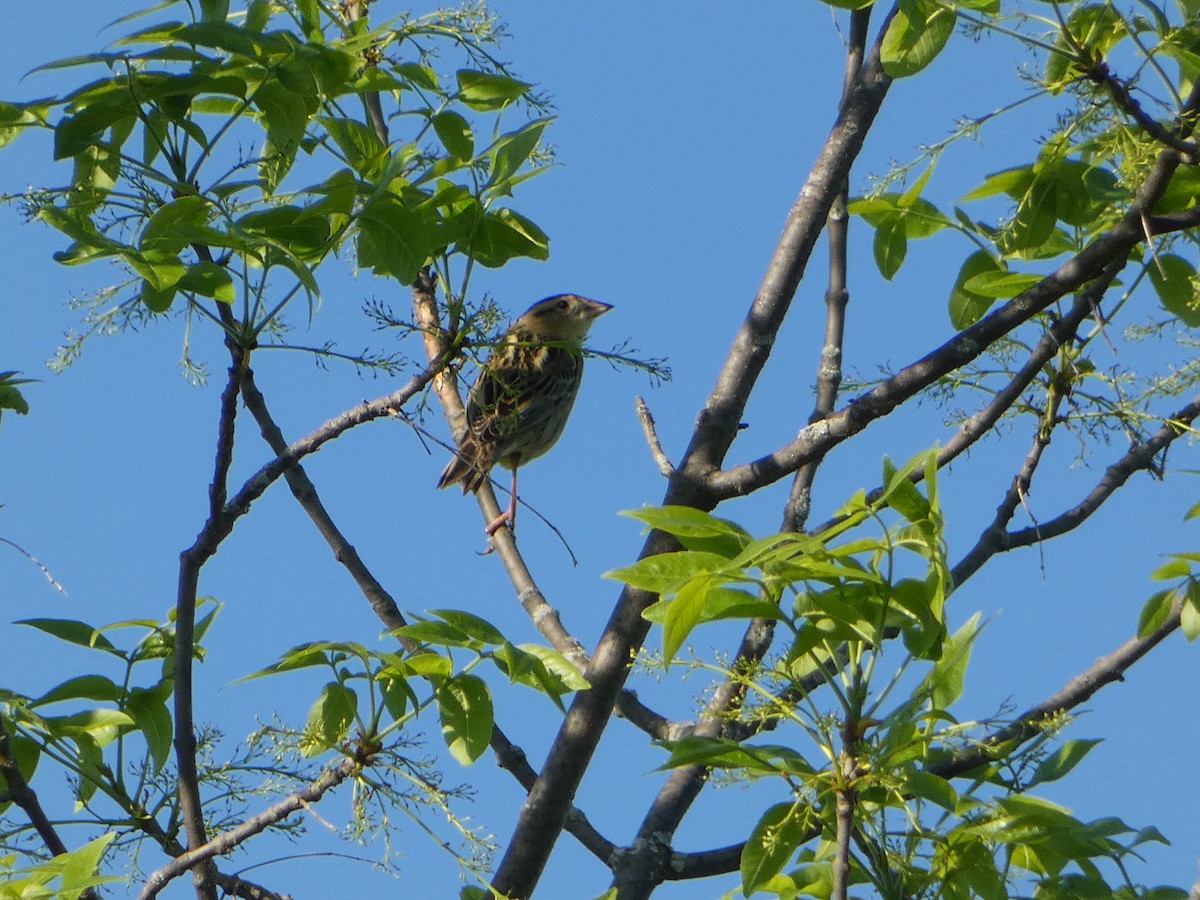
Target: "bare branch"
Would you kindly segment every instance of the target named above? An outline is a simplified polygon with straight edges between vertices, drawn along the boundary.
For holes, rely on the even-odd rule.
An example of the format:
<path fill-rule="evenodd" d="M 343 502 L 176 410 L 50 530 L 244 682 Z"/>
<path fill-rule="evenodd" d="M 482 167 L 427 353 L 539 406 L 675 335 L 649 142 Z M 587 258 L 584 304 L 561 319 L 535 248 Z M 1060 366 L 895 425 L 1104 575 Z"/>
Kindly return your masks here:
<path fill-rule="evenodd" d="M 716 501 L 746 494 L 780 479 L 886 415 L 920 391 L 984 353 L 987 347 L 1061 298 L 1098 277 L 1145 238 L 1140 211 L 1151 207 L 1166 189 L 1180 162 L 1179 154 L 1172 150 L 1162 150 L 1129 211 L 1118 224 L 1037 284 L 1027 290 L 832 415 L 803 429 L 796 439 L 771 454 L 749 463 L 708 475 L 705 485 Z"/>
<path fill-rule="evenodd" d="M 369 121 L 378 138 L 385 146 L 389 144 L 389 136 L 387 122 L 382 110 L 379 91 L 366 91 L 361 93 L 363 104 Z M 368 18 L 368 5 L 373 0 L 345 0 L 339 5 L 350 22 Z M 378 60 L 370 56 L 372 52 L 379 52 L 373 48 L 368 48 L 362 52 L 366 66 L 376 65 Z"/>
<path fill-rule="evenodd" d="M 1183 600 L 1177 597 L 1163 623 L 1145 636 L 1131 638 L 1111 653 L 1100 658 L 1087 669 L 1075 676 L 1059 691 L 1024 712 L 1013 722 L 978 744 L 945 757 L 929 767 L 930 772 L 944 778 L 958 777 L 993 759 L 996 749 L 1012 742 L 1024 742 L 1042 733 L 1047 722 L 1087 702 L 1102 688 L 1109 684 L 1124 681 L 1125 672 L 1179 627 Z"/>
<path fill-rule="evenodd" d="M 139 900 L 151 900 L 159 894 L 170 881 L 187 871 L 233 849 L 246 840 L 318 800 L 327 792 L 355 773 L 361 764 L 358 760 L 347 757 L 334 766 L 326 769 L 318 779 L 303 789 L 290 795 L 262 812 L 252 816 L 236 827 L 218 835 L 206 843 L 189 850 L 169 862 L 148 877 L 139 896 Z"/>
<path fill-rule="evenodd" d="M 219 524 L 223 520 L 229 469 L 231 465 L 235 430 L 236 404 L 248 359 L 248 352 L 241 351 L 230 343 L 233 360 L 221 399 L 214 475 L 209 489 L 210 499 L 210 515 L 194 545 L 181 554 L 176 607 L 176 647 L 174 657 L 174 746 L 178 773 L 180 809 L 189 847 L 201 847 L 207 840 L 196 760 L 196 746 L 194 726 L 192 674 L 195 612 L 200 568 L 216 549 Z M 203 900 L 216 900 L 216 890 L 212 880 L 213 868 L 202 864 L 194 872 L 196 894 Z"/>
<path fill-rule="evenodd" d="M 669 478 L 673 476 L 676 470 L 664 451 L 657 433 L 654 419 L 643 397 L 639 396 L 635 398 L 635 408 L 651 453 L 660 472 L 664 477 Z"/>
<path fill-rule="evenodd" d="M 1062 535 L 1076 528 L 1089 517 L 1135 473 L 1144 470 L 1154 471 L 1156 458 L 1179 437 L 1189 433 L 1188 427 L 1200 414 L 1200 396 L 1180 409 L 1146 441 L 1132 446 L 1122 457 L 1107 468 L 1103 477 L 1084 499 L 1071 509 L 1037 526 L 1010 532 L 994 527 L 988 530 L 977 543 L 952 570 L 953 583 L 960 584 L 970 577 L 993 555 Z"/>
<path fill-rule="evenodd" d="M 312 521 L 333 552 L 335 559 L 345 567 L 370 603 L 377 616 L 389 630 L 393 631 L 407 624 L 396 602 L 363 562 L 357 551 L 333 521 L 321 500 L 314 485 L 300 464 L 296 464 L 286 470 L 284 476 L 294 497 Z M 252 370 L 247 369 L 242 388 L 245 404 L 257 423 L 267 444 L 279 455 L 286 453 L 288 445 L 281 431 L 268 410 L 265 399 L 259 390 Z M 409 653 L 416 649 L 417 643 L 401 635 L 400 643 Z"/>
<path fill-rule="evenodd" d="M 1042 415 L 1036 427 L 1031 446 L 1018 473 L 1013 479 L 997 509 L 995 516 L 973 549 L 966 554 L 967 560 L 977 556 L 987 559 L 997 551 L 991 549 L 995 544 L 995 535 L 1003 535 L 1019 505 L 1023 505 L 1030 490 L 1035 472 L 1045 449 L 1050 443 L 1054 428 L 1058 423 L 1058 412 L 1066 395 L 1065 389 L 1053 393 L 1048 399 Z M 977 568 L 968 565 L 961 568 L 961 574 L 968 578 Z M 957 566 L 955 572 L 960 572 Z"/>
<path fill-rule="evenodd" d="M 491 740 L 491 745 L 499 766 L 512 774 L 527 791 L 531 789 L 537 778 L 537 772 L 529 765 L 526 755 L 522 749 L 512 744 L 500 730 L 494 727 Z M 566 830 L 605 865 L 610 865 L 611 858 L 617 846 L 602 836 L 592 825 L 584 813 L 572 805 L 566 820 Z"/>

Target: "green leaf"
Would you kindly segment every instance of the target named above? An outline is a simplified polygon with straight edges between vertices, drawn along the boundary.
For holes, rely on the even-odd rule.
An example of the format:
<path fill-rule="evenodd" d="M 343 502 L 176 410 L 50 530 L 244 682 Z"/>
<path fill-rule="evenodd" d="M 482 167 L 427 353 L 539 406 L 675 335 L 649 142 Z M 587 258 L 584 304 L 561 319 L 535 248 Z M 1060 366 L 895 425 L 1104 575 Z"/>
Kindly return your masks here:
<path fill-rule="evenodd" d="M 31 708 L 66 700 L 85 699 L 115 703 L 121 699 L 124 691 L 110 679 L 101 675 L 86 675 L 69 679 L 52 688 L 40 697 L 30 702 Z"/>
<path fill-rule="evenodd" d="M 28 128 L 46 123 L 49 106 L 45 101 L 22 104 L 0 101 L 0 147 L 7 145 Z"/>
<path fill-rule="evenodd" d="M 292 648 L 283 654 L 277 663 L 240 678 L 238 682 L 253 680 L 257 678 L 284 672 L 329 664 L 329 657 L 323 644 L 304 644 Z"/>
<path fill-rule="evenodd" d="M 257 34 L 261 33 L 269 21 L 272 11 L 272 5 L 271 0 L 254 0 L 248 5 L 244 26 L 247 31 Z"/>
<path fill-rule="evenodd" d="M 1175 592 L 1171 590 L 1157 592 L 1152 595 L 1144 605 L 1139 616 L 1137 631 L 1138 637 L 1145 637 L 1163 625 L 1170 615 L 1175 597 Z"/>
<path fill-rule="evenodd" d="M 980 273 L 969 278 L 962 285 L 963 291 L 983 297 L 1010 299 L 1042 281 L 1045 277 L 1034 273 L 1010 272 L 1002 268 L 997 267 L 990 270 L 986 269 Z"/>
<path fill-rule="evenodd" d="M 987 273 L 1001 273 L 1005 271 L 1003 265 L 992 257 L 987 251 L 978 250 L 966 258 L 958 273 L 948 301 L 951 324 L 958 330 L 964 329 L 978 321 L 988 312 L 995 298 L 965 288 L 966 283 L 975 277 Z"/>
<path fill-rule="evenodd" d="M 201 230 L 208 225 L 209 203 L 201 196 L 184 196 L 164 204 L 148 220 L 139 238 L 139 247 L 144 251 L 157 250 L 170 254 L 177 254 L 193 241 L 194 235 L 207 233 Z"/>
<path fill-rule="evenodd" d="M 391 276 L 404 285 L 412 283 L 433 252 L 433 247 L 428 230 L 421 217 L 394 197 L 385 195 L 375 199 L 361 211 L 357 221 L 359 230 L 357 246 L 359 264 L 384 277 Z"/>
<path fill-rule="evenodd" d="M 973 643 L 979 632 L 980 613 L 976 613 L 948 639 L 944 643 L 941 656 L 924 682 L 928 687 L 934 708 L 940 710 L 948 710 L 951 706 L 962 694 L 966 670 L 969 662 Z"/>
<path fill-rule="evenodd" d="M 779 873 L 791 858 L 805 837 L 806 824 L 795 803 L 779 803 L 767 809 L 756 824 L 743 848 L 740 864 L 743 892 L 748 896 L 760 889 L 772 878 Z"/>
<path fill-rule="evenodd" d="M 305 757 L 314 757 L 336 746 L 346 738 L 357 711 L 357 696 L 355 692 L 338 681 L 331 681 L 326 684 L 317 700 L 310 709 L 304 734 L 299 748 Z"/>
<path fill-rule="evenodd" d="M 1164 309 L 1176 316 L 1190 328 L 1200 327 L 1200 300 L 1197 296 L 1196 285 L 1196 267 L 1184 259 L 1174 254 L 1163 254 L 1150 260 L 1147 266 L 1150 280 Z"/>
<path fill-rule="evenodd" d="M 14 410 L 17 414 L 26 415 L 29 411 L 29 406 L 17 385 L 32 383 L 33 379 L 15 378 L 18 373 L 14 371 L 0 372 L 0 414 L 5 410 Z"/>
<path fill-rule="evenodd" d="M 647 557 L 630 566 L 608 571 L 602 577 L 624 582 L 634 587 L 657 593 L 672 591 L 685 582 L 697 576 L 721 571 L 729 565 L 729 559 L 716 553 L 700 551 L 675 551 Z"/>
<path fill-rule="evenodd" d="M 504 75 L 463 69 L 456 72 L 456 77 L 460 100 L 471 109 L 485 112 L 499 110 L 524 96 L 531 85 Z"/>
<path fill-rule="evenodd" d="M 120 731 L 135 723 L 131 716 L 116 709 L 98 708 L 58 717 L 47 717 L 43 720 L 49 728 L 52 734 L 60 734 L 73 737 L 81 733 L 85 735 L 101 747 L 111 742 Z"/>
<path fill-rule="evenodd" d="M 874 258 L 880 273 L 885 280 L 891 280 L 901 267 L 907 252 L 907 236 L 903 218 L 899 216 L 890 216 L 881 220 L 876 227 L 873 243 Z"/>
<path fill-rule="evenodd" d="M 1071 740 L 1066 742 L 1052 755 L 1042 760 L 1027 784 L 1027 788 L 1037 784 L 1059 780 L 1071 771 L 1101 741 L 1096 739 L 1090 740 Z"/>
<path fill-rule="evenodd" d="M 124 655 L 97 629 L 80 621 L 60 619 L 35 618 L 18 621 L 14 624 L 29 626 L 70 643 L 85 647 L 102 650 L 118 656 Z"/>
<path fill-rule="evenodd" d="M 540 142 L 542 135 L 550 120 L 542 119 L 530 123 L 519 130 L 502 136 L 488 151 L 491 161 L 489 185 L 493 187 L 504 185 L 529 159 Z"/>
<path fill-rule="evenodd" d="M 1031 187 L 1035 178 L 1032 166 L 1023 166 L 1004 170 L 989 175 L 980 186 L 965 194 L 960 200 L 965 201 L 986 198 L 1002 192 L 1015 199 L 1020 199 Z"/>
<path fill-rule="evenodd" d="M 493 703 L 486 683 L 476 676 L 468 674 L 461 674 L 439 686 L 435 694 L 442 722 L 442 734 L 452 755 L 463 765 L 470 765 L 485 752 L 489 744 L 494 722 Z"/>
<path fill-rule="evenodd" d="M 759 618 L 779 620 L 784 617 L 777 603 L 761 599 L 755 595 L 746 591 L 732 588 L 713 586 L 707 591 L 699 622 L 705 622 L 726 619 L 740 619 Z M 665 624 L 672 600 L 661 600 L 650 605 L 643 613 L 643 618 L 660 625 Z"/>
<path fill-rule="evenodd" d="M 484 214 L 478 219 L 466 240 L 459 241 L 459 249 L 484 266 L 495 268 L 502 266 L 514 258 L 524 257 L 533 259 L 544 260 L 549 258 L 549 239 L 536 224 L 512 210 L 504 207 Z"/>
<path fill-rule="evenodd" d="M 208 22 L 225 22 L 228 16 L 229 6 L 229 0 L 200 0 L 201 14 L 201 21 Z"/>
<path fill-rule="evenodd" d="M 417 621 L 404 626 L 394 631 L 396 635 L 410 638 L 416 642 L 435 644 L 446 646 L 477 647 L 479 642 L 452 624 L 442 621 Z"/>
<path fill-rule="evenodd" d="M 197 263 L 189 265 L 184 275 L 177 284 L 177 288 L 211 298 L 227 304 L 232 304 L 236 297 L 231 275 L 227 269 L 214 262 L 203 260 Z"/>
<path fill-rule="evenodd" d="M 63 855 L 55 858 L 54 862 L 61 864 L 59 890 L 54 896 L 67 900 L 77 900 L 85 890 L 103 883 L 120 880 L 112 876 L 100 876 L 96 874 L 108 845 L 117 837 L 117 831 L 110 831 Z"/>
<path fill-rule="evenodd" d="M 551 648 L 536 644 L 521 644 L 518 648 L 523 652 L 536 657 L 557 685 L 561 685 L 563 693 L 588 689 L 591 685 L 578 669 L 562 654 Z"/>
<path fill-rule="evenodd" d="M 321 124 L 345 157 L 348 164 L 357 172 L 367 178 L 374 178 L 380 174 L 387 155 L 387 148 L 372 128 L 355 119 L 329 116 L 320 116 L 315 119 Z"/>
<path fill-rule="evenodd" d="M 173 289 L 186 272 L 186 267 L 176 253 L 157 249 L 139 251 L 127 250 L 121 254 L 130 267 L 140 275 L 157 291 L 166 291 Z"/>
<path fill-rule="evenodd" d="M 492 657 L 498 666 L 508 677 L 511 683 L 519 683 L 544 693 L 565 713 L 565 709 L 559 697 L 581 688 L 569 685 L 556 671 L 549 670 L 542 661 L 541 655 L 505 642 L 494 653 Z M 588 683 L 574 670 L 575 677 L 571 680 L 576 684 L 582 681 L 584 687 Z M 564 658 L 560 657 L 559 660 L 573 670 Z"/>
<path fill-rule="evenodd" d="M 728 738 L 712 738 L 692 735 L 667 744 L 671 754 L 668 761 L 658 768 L 664 770 L 692 765 L 733 770 L 743 769 L 757 773 L 777 775 L 794 775 L 806 777 L 813 775 L 815 770 L 800 753 L 789 747 L 773 744 L 761 745 L 738 742 Z"/>
<path fill-rule="evenodd" d="M 686 549 L 708 551 L 732 558 L 740 554 L 752 541 L 751 534 L 734 522 L 716 517 L 692 507 L 667 505 L 659 507 L 646 506 L 639 510 L 626 510 L 619 514 L 645 522 L 648 526 L 674 535 Z"/>
<path fill-rule="evenodd" d="M 944 779 L 933 774 L 921 771 L 913 771 L 905 774 L 904 779 L 906 790 L 916 797 L 929 801 L 942 808 L 952 813 L 956 811 L 959 799 L 959 795 L 952 785 Z"/>
<path fill-rule="evenodd" d="M 432 117 L 431 121 L 434 129 L 446 150 L 461 161 L 470 161 L 474 155 L 474 133 L 468 121 L 461 115 L 452 111 L 444 111 Z"/>
<path fill-rule="evenodd" d="M 308 208 L 289 204 L 251 212 L 237 220 L 237 227 L 242 233 L 283 248 L 301 260 L 318 260 L 327 248 L 331 236 L 330 223 L 326 216 L 309 214 Z"/>
<path fill-rule="evenodd" d="M 125 121 L 135 116 L 136 104 L 127 92 L 117 91 L 91 103 L 72 115 L 64 116 L 55 126 L 54 149 L 53 158 L 57 161 L 75 156 L 100 141 L 105 130 L 110 127 L 124 127 Z"/>
<path fill-rule="evenodd" d="M 1078 227 L 1094 226 L 1108 205 L 1122 196 L 1117 177 L 1109 170 L 1094 164 L 1075 159 L 1059 158 L 1048 174 L 1056 183 L 1057 217 L 1062 221 Z"/>
<path fill-rule="evenodd" d="M 1188 595 L 1182 605 L 1180 613 L 1180 623 L 1182 631 L 1189 642 L 1195 641 L 1200 635 L 1200 603 L 1197 598 L 1197 591 L 1189 590 Z"/>
<path fill-rule="evenodd" d="M 321 35 L 321 18 L 318 0 L 297 0 L 297 9 L 300 14 L 301 29 L 310 40 L 319 40 Z"/>
<path fill-rule="evenodd" d="M 125 709 L 133 719 L 146 741 L 154 767 L 155 774 L 161 771 L 170 758 L 173 738 L 173 722 L 170 710 L 159 692 L 135 688 L 131 692 L 125 704 Z"/>
<path fill-rule="evenodd" d="M 460 632 L 483 643 L 496 645 L 503 644 L 506 640 L 502 633 L 489 622 L 479 617 L 464 611 L 451 609 L 435 610 L 429 612 L 448 623 Z"/>
<path fill-rule="evenodd" d="M 880 500 L 911 522 L 920 522 L 929 518 L 931 507 L 928 500 L 924 497 L 910 478 L 910 474 L 916 467 L 916 459 L 898 470 L 890 459 L 884 457 L 883 476 L 884 488 Z M 924 454 L 920 458 L 923 462 Z"/>
<path fill-rule="evenodd" d="M 379 671 L 376 677 L 385 707 L 395 722 L 403 719 L 410 704 L 413 709 L 417 709 L 421 703 L 406 678 L 399 674 L 393 669 Z"/>
<path fill-rule="evenodd" d="M 405 657 L 402 671 L 408 674 L 433 679 L 448 678 L 452 671 L 452 662 L 448 657 L 434 652 L 421 651 Z"/>
<path fill-rule="evenodd" d="M 1051 178 L 1037 177 L 1027 193 L 1020 198 L 1015 217 L 1003 235 L 1003 248 L 1006 253 L 1033 253 L 1054 236 L 1057 222 L 1058 188 Z"/>
<path fill-rule="evenodd" d="M 886 73 L 893 78 L 907 77 L 918 73 L 932 62 L 945 46 L 953 32 L 956 20 L 953 11 L 928 0 L 902 0 L 883 38 L 880 55 Z"/>
<path fill-rule="evenodd" d="M 1153 571 L 1150 576 L 1152 580 L 1163 581 L 1171 581 L 1188 576 L 1191 572 L 1191 566 L 1186 558 L 1174 557 Z"/>
<path fill-rule="evenodd" d="M 673 660 L 679 648 L 699 621 L 711 582 L 707 577 L 699 577 L 686 582 L 678 591 L 667 610 L 663 630 L 663 657 L 664 665 L 669 665 Z"/>
<path fill-rule="evenodd" d="M 287 88 L 279 82 L 267 81 L 261 84 L 254 93 L 254 103 L 264 123 L 270 143 L 280 151 L 294 153 L 304 135 L 311 114 L 316 111 L 315 96 L 310 99 Z"/>

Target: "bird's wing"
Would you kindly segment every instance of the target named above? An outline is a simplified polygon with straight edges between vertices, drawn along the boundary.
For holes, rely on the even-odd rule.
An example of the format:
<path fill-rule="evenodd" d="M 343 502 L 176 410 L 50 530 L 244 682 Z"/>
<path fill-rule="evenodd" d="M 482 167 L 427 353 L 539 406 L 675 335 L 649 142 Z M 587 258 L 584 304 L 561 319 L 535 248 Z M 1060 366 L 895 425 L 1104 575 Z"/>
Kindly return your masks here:
<path fill-rule="evenodd" d="M 471 390 L 467 407 L 468 426 L 479 441 L 499 445 L 497 456 L 502 456 L 505 436 L 514 433 L 524 423 L 541 417 L 546 411 L 565 400 L 570 403 L 574 395 L 574 383 L 578 381 L 582 358 L 567 348 L 539 345 L 510 348 L 515 352 L 505 353 L 502 361 L 493 356 L 483 368 Z"/>

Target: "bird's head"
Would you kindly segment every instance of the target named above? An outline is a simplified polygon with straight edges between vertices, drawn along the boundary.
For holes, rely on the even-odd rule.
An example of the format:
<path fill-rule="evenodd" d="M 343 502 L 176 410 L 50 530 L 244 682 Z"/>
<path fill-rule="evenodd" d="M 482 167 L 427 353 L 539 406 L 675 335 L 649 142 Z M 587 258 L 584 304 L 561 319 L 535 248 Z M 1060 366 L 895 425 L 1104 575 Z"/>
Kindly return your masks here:
<path fill-rule="evenodd" d="M 562 294 L 542 300 L 532 306 L 515 322 L 512 330 L 521 332 L 539 340 L 548 341 L 581 342 L 595 319 L 611 309 L 611 305 L 572 294 Z"/>

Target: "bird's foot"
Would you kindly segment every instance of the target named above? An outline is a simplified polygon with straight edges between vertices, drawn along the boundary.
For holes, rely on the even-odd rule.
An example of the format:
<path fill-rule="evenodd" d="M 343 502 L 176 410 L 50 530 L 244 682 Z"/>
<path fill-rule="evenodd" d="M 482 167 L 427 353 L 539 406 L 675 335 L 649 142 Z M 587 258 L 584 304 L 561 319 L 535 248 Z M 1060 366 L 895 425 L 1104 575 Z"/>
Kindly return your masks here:
<path fill-rule="evenodd" d="M 503 527 L 507 527 L 513 531 L 515 516 L 511 511 L 506 511 L 486 525 L 485 529 L 485 533 L 489 538 L 493 537 L 498 530 Z"/>

